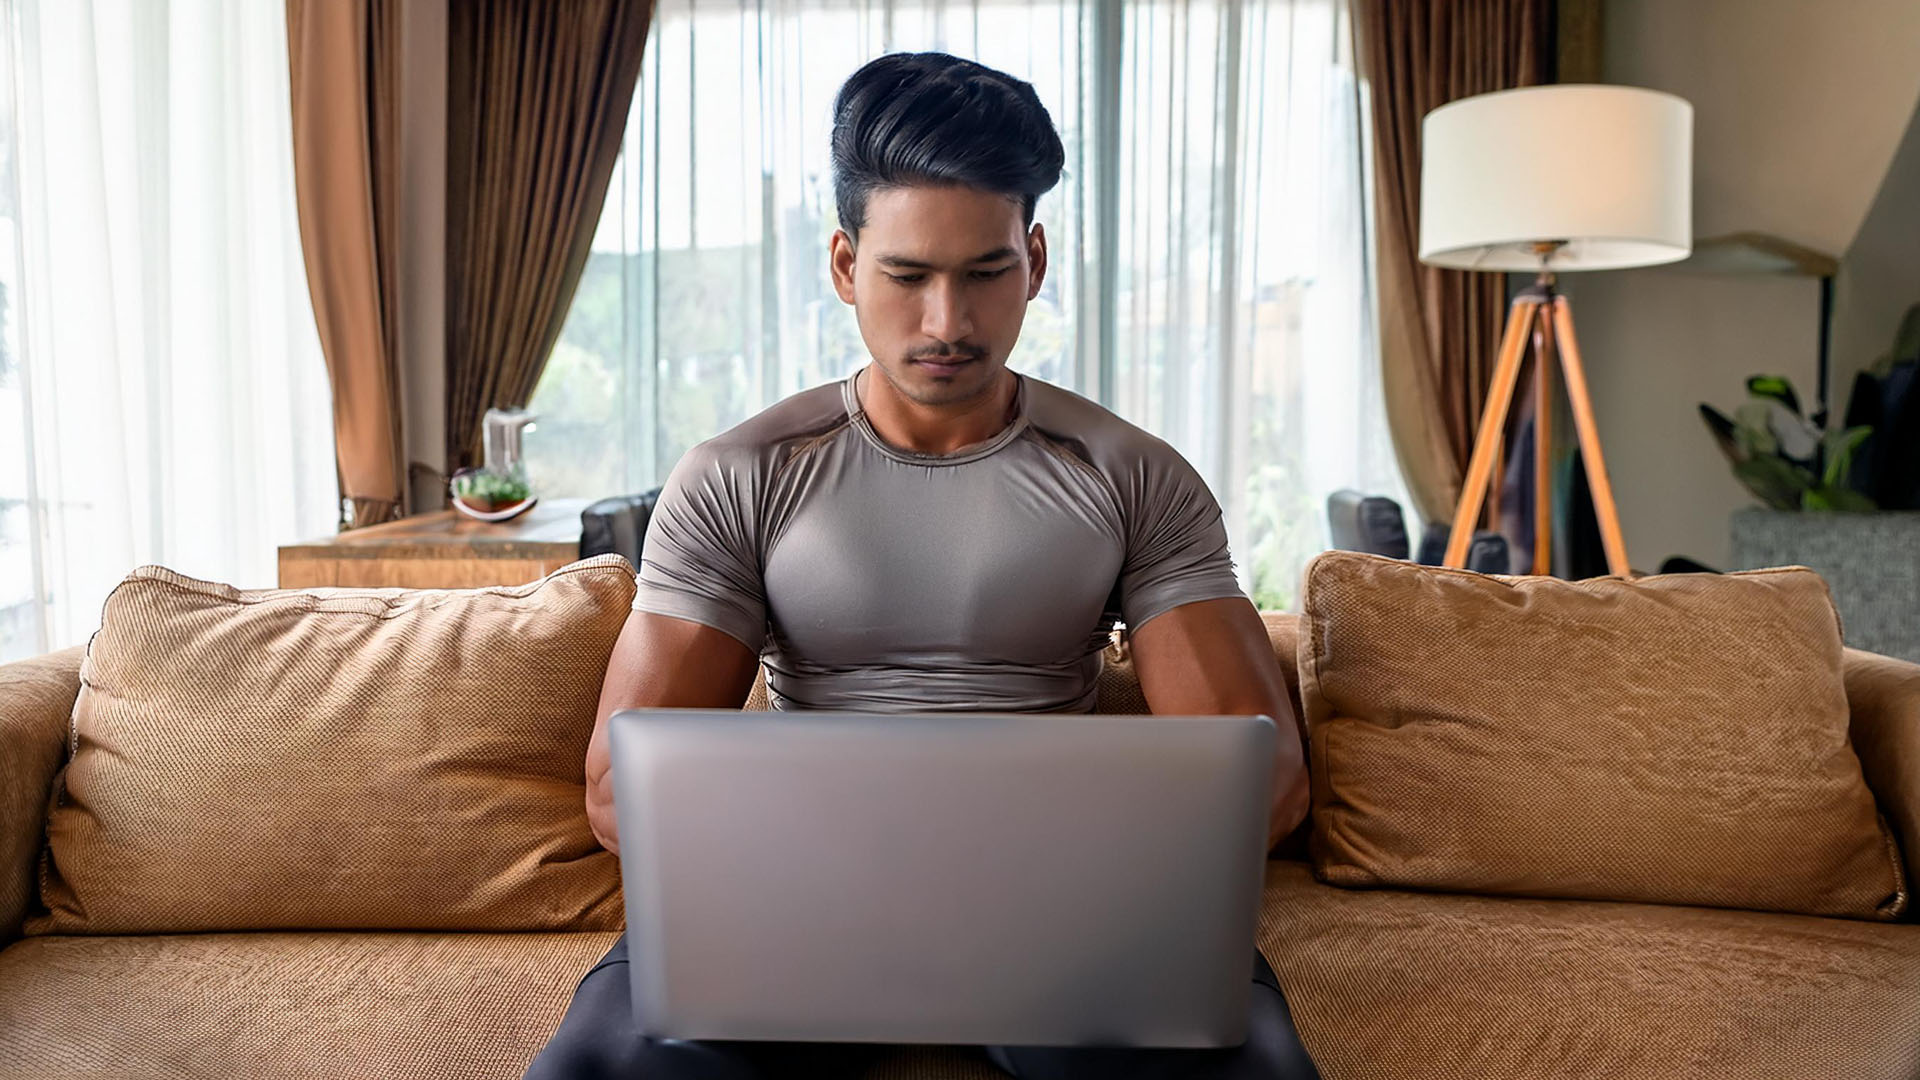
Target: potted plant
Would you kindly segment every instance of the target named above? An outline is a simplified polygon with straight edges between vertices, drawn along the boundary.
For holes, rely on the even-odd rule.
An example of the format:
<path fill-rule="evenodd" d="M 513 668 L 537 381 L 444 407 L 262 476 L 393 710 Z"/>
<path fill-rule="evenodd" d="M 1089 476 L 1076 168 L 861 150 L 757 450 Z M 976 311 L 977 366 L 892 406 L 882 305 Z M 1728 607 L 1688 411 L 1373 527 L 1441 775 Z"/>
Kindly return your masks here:
<path fill-rule="evenodd" d="M 1704 402 L 1698 407 L 1705 422 L 1732 466 L 1736 478 L 1767 507 L 1785 511 L 1867 511 L 1877 508 L 1873 500 L 1848 484 L 1855 454 L 1872 433 L 1872 428 L 1864 425 L 1823 432 L 1801 412 L 1798 396 L 1790 381 L 1783 376 L 1757 375 L 1747 379 L 1748 401 L 1736 409 L 1732 419 Z"/>
<path fill-rule="evenodd" d="M 509 519 L 531 508 L 534 502 L 528 481 L 517 474 L 470 467 L 456 472 L 450 482 L 452 501 L 457 509 L 468 516 L 485 521 L 501 521 Z"/>
<path fill-rule="evenodd" d="M 1799 564 L 1819 571 L 1829 583 L 1850 645 L 1920 661 L 1920 485 L 1915 482 L 1920 452 L 1920 306 L 1908 311 L 1892 352 L 1856 378 L 1844 426 L 1825 431 L 1802 414 L 1792 383 L 1780 376 L 1756 376 L 1747 380 L 1748 400 L 1730 417 L 1703 403 L 1700 414 L 1742 485 L 1763 505 L 1734 512 L 1730 524 L 1732 562 L 1737 569 Z"/>

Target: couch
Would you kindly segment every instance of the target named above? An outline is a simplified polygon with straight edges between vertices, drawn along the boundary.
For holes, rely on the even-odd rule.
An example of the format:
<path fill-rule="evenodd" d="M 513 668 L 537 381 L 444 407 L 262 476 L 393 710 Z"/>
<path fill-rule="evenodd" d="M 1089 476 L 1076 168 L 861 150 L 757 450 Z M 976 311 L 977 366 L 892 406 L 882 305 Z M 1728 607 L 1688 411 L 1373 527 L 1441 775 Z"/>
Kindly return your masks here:
<path fill-rule="evenodd" d="M 1303 1040 L 1327 1077 L 1876 1077 L 1905 1080 L 1920 1076 L 1920 925 L 1713 908 L 1343 888 L 1319 882 L 1300 844 L 1287 843 L 1268 864 L 1258 943 L 1280 975 Z M 311 931 L 20 935 L 28 914 L 41 908 L 48 798 L 68 751 L 84 648 L 72 648 L 0 667 L 0 1077 L 516 1077 L 556 1027 L 578 979 L 617 937 L 614 929 L 463 932 Z M 1920 853 L 1920 666 L 1848 650 L 1844 674 L 1853 743 L 1885 818 L 1906 851 Z M 906 1048 L 874 1068 L 870 1077 L 954 1080 L 1000 1074 L 947 1048 Z M 1123 642 L 1115 644 L 1100 686 L 1101 711 L 1138 711 L 1143 704 Z M 1297 696 L 1298 617 L 1267 614 L 1268 635 Z M 746 705 L 765 707 L 763 684 Z"/>

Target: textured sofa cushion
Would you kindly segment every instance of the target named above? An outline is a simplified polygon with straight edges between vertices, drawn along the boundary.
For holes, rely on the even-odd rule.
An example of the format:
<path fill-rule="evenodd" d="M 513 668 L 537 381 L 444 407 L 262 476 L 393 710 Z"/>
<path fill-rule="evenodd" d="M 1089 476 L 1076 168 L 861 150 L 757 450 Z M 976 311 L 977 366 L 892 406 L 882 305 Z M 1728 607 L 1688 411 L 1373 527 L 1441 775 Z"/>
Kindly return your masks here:
<path fill-rule="evenodd" d="M 0 1075 L 45 1078 L 176 1077 L 282 1080 L 356 1077 L 514 1080 L 556 1029 L 579 979 L 610 948 L 618 933 L 276 933 L 29 938 L 0 955 Z"/>
<path fill-rule="evenodd" d="M 0 953 L 0 1074 L 12 1080 L 97 1080 L 162 1077 L 204 1080 L 516 1080 L 556 1029 L 579 980 L 612 945 L 616 933 L 242 933 L 177 935 L 31 938 Z M 879 1061 L 860 1080 L 1005 1080 L 976 1049 L 902 1046 Z"/>
<path fill-rule="evenodd" d="M 113 590 L 83 662 L 68 763 L 56 785 L 41 883 L 45 912 L 29 921 L 27 933 L 139 933 L 253 929 L 579 930 L 617 928 L 622 922 L 617 861 L 593 839 L 584 813 L 583 762 L 604 671 L 634 594 L 633 571 L 620 556 L 605 555 L 570 565 L 524 586 L 463 590 L 329 589 L 248 591 L 197 581 L 157 566 L 138 569 Z"/>
<path fill-rule="evenodd" d="M 1907 901 L 1899 856 L 1850 745 L 1839 626 L 1823 581 L 1806 569 L 1584 581 L 1493 577 L 1348 553 L 1328 553 L 1308 568 L 1300 667 L 1311 749 L 1314 863 L 1325 881 L 1343 886 L 1394 885 L 1460 892 L 1692 904 L 1861 917 L 1894 918 Z"/>
<path fill-rule="evenodd" d="M 44 821 L 50 784 L 62 757 L 66 731 L 79 684 L 78 670 L 83 647 L 77 647 L 0 665 L 0 945 L 16 937 L 35 891 L 35 872 L 44 841 Z"/>
<path fill-rule="evenodd" d="M 1303 1042 L 1326 1080 L 1537 1080 L 1544 1077 L 1653 1080 L 1907 1080 L 1920 1075 L 1920 926 L 1693 907 L 1465 896 L 1403 891 L 1342 889 L 1318 883 L 1305 863 L 1270 862 L 1258 937 L 1279 978 Z"/>
<path fill-rule="evenodd" d="M 1920 905 L 1911 901 L 1911 893 L 1920 879 L 1920 786 L 1920 664 L 1848 648 L 1845 659 L 1845 678 L 1851 716 L 1849 733 L 1867 781 L 1900 843 L 1910 891 L 1907 920 L 1920 922 Z"/>

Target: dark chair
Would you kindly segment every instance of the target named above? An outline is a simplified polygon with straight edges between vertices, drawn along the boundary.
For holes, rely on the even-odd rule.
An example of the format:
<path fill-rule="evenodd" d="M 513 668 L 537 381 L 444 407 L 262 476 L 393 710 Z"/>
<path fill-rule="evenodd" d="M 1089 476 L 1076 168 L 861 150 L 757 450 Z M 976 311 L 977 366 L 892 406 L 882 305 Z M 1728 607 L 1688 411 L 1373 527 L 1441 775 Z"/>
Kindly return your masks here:
<path fill-rule="evenodd" d="M 616 553 L 622 555 L 637 569 L 640 564 L 641 552 L 650 519 L 661 489 L 657 488 L 639 494 L 613 497 L 595 501 L 581 512 L 582 530 L 580 544 L 580 557 L 585 558 L 604 553 Z"/>
<path fill-rule="evenodd" d="M 1328 495 L 1327 508 L 1331 546 L 1335 549 L 1364 552 L 1403 560 L 1409 558 L 1409 541 L 1402 509 L 1395 500 L 1381 496 L 1369 496 L 1347 488 Z M 1469 545 L 1466 568 L 1480 573 L 1501 574 L 1510 573 L 1510 551 L 1507 539 L 1497 531 L 1478 531 Z M 1414 561 L 1426 565 L 1442 564 L 1449 533 L 1448 524 L 1436 522 L 1425 527 Z"/>
<path fill-rule="evenodd" d="M 1409 557 L 1409 542 L 1402 509 L 1394 499 L 1378 496 L 1371 496 L 1349 489 L 1342 489 L 1327 496 L 1327 509 L 1331 544 L 1334 549 L 1368 553 L 1404 560 Z"/>

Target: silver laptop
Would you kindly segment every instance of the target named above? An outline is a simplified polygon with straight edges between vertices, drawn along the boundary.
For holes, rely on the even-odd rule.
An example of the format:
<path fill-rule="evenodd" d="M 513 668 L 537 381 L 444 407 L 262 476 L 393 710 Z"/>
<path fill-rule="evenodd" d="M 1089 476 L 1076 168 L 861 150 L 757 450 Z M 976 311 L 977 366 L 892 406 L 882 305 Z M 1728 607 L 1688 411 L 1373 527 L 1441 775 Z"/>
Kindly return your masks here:
<path fill-rule="evenodd" d="M 1018 1045 L 1223 1046 L 1245 1041 L 1276 731 L 1267 717 L 773 713 L 695 710 L 620 710 L 609 721 L 635 1011 L 643 1033 L 668 1038 Z"/>

